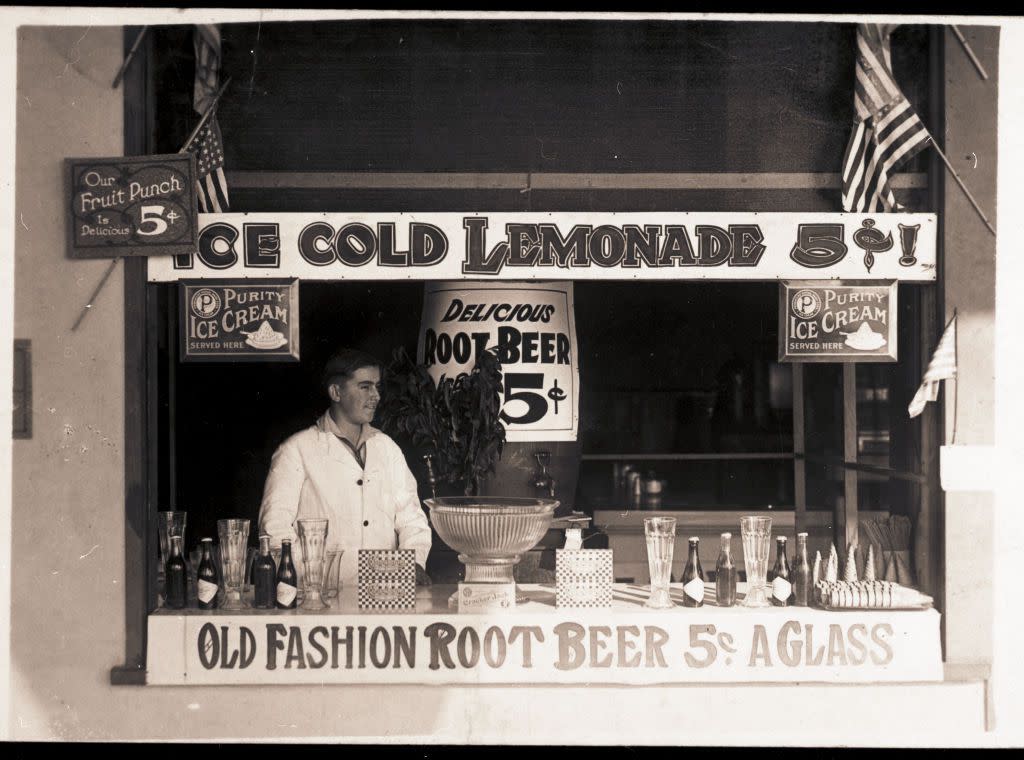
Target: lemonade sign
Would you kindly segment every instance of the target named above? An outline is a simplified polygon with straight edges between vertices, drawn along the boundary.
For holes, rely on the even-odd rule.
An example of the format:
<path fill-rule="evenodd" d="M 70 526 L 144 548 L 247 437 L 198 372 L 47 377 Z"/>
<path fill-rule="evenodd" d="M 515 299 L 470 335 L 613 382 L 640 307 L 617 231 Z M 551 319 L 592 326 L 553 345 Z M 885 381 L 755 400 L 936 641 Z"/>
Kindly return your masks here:
<path fill-rule="evenodd" d="M 299 361 L 299 312 L 298 279 L 285 280 L 203 281 L 182 281 L 180 287 L 181 297 L 179 326 L 181 355 L 182 361 Z"/>

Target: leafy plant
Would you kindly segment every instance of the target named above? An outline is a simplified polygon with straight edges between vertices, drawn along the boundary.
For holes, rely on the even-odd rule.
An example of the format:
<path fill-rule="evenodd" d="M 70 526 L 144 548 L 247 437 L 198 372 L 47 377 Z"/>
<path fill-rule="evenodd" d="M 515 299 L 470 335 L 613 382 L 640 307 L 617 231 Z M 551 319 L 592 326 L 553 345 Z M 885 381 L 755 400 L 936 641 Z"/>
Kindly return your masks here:
<path fill-rule="evenodd" d="M 483 477 L 494 472 L 505 442 L 505 430 L 500 420 L 502 383 L 502 372 L 494 348 L 481 352 L 472 370 L 452 378 L 444 375 L 436 385 L 425 366 L 416 364 L 403 347 L 395 350 L 384 379 L 384 391 L 378 412 L 383 430 L 407 436 L 416 445 L 433 453 L 438 479 L 451 484 L 462 485 L 465 495 L 477 494 Z"/>

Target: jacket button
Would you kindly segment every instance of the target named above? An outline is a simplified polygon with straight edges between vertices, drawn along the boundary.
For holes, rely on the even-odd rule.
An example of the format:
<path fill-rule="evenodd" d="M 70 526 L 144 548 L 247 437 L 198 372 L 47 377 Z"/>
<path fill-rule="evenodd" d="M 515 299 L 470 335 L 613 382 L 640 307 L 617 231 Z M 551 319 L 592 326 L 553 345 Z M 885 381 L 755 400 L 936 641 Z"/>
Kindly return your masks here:
<path fill-rule="evenodd" d="M 357 485 L 362 486 L 363 484 L 363 479 L 359 479 L 358 481 L 357 479 Z"/>
<path fill-rule="evenodd" d="M 369 525 L 369 521 L 368 520 L 364 520 L 363 522 L 363 526 L 366 527 Z"/>

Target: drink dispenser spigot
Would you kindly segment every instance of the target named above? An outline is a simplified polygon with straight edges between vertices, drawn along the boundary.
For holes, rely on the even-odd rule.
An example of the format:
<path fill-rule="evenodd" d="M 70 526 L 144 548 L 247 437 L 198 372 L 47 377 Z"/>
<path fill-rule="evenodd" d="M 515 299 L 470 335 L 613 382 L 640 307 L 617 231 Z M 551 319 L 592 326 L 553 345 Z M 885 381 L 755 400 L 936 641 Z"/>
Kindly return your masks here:
<path fill-rule="evenodd" d="M 540 451 L 534 453 L 539 469 L 534 475 L 531 481 L 532 486 L 544 495 L 554 499 L 555 493 L 555 480 L 548 471 L 548 466 L 550 465 L 551 455 L 549 451 Z"/>

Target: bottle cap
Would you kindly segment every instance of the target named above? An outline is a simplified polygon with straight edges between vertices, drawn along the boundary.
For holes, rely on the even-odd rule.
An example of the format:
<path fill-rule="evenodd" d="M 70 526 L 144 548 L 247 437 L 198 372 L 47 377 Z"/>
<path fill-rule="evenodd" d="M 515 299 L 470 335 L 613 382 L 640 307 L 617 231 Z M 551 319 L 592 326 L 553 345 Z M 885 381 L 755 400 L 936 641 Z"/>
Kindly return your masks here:
<path fill-rule="evenodd" d="M 786 536 L 777 536 L 776 538 L 777 542 L 784 543 L 788 540 Z"/>
<path fill-rule="evenodd" d="M 721 538 L 724 539 L 731 539 L 732 535 L 730 532 L 725 532 L 721 534 Z"/>
<path fill-rule="evenodd" d="M 699 542 L 700 538 L 696 536 L 692 536 L 688 538 L 689 542 Z"/>
<path fill-rule="evenodd" d="M 798 539 L 799 538 L 807 538 L 808 534 L 807 532 L 801 532 L 797 534 Z"/>
<path fill-rule="evenodd" d="M 208 542 L 212 543 L 213 541 L 213 539 L 209 537 L 205 537 L 201 539 L 201 542 Z"/>

